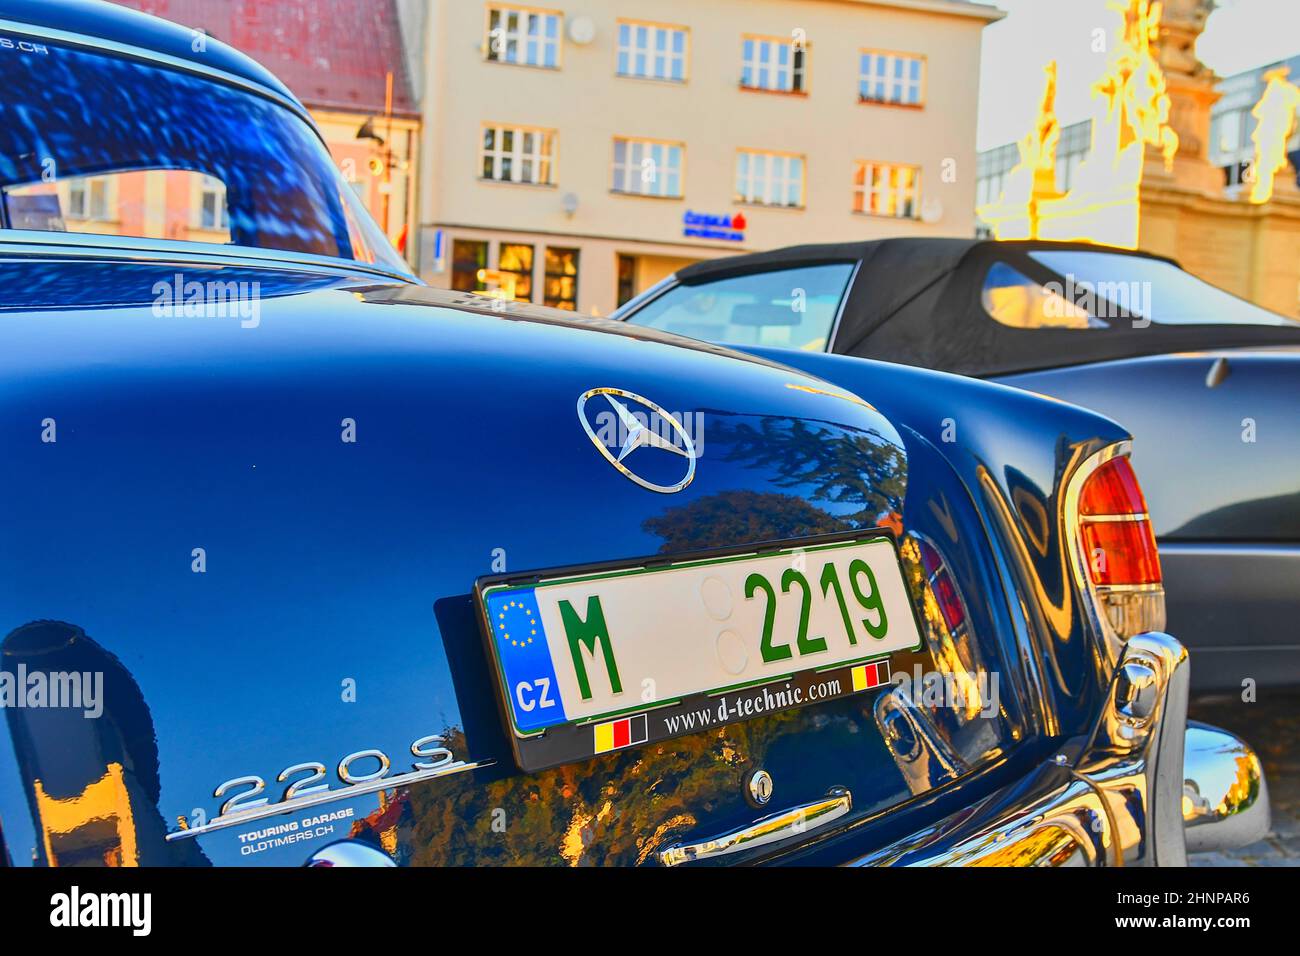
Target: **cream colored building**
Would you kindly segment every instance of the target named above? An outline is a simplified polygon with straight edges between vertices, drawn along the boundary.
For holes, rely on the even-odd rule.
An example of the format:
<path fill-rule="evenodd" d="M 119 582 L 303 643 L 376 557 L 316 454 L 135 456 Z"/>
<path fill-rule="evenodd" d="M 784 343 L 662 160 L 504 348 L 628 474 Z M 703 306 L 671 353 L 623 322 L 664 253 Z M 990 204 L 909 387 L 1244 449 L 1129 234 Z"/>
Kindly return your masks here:
<path fill-rule="evenodd" d="M 422 55 L 416 78 L 423 117 L 419 163 L 419 272 L 433 286 L 512 289 L 517 297 L 601 314 L 690 261 L 799 243 L 859 240 L 898 235 L 970 235 L 974 230 L 975 142 L 981 29 L 1002 14 L 992 7 L 956 0 L 548 0 L 533 6 L 469 0 L 432 0 L 419 16 Z"/>

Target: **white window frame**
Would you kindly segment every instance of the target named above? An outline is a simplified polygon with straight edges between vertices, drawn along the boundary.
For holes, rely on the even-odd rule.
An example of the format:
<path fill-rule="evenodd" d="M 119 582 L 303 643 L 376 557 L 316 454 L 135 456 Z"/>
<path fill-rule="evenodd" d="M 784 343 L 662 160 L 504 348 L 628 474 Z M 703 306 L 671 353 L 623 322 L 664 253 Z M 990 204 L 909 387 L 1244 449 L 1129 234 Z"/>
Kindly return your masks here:
<path fill-rule="evenodd" d="M 68 182 L 68 207 L 65 212 L 66 218 L 84 220 L 89 218 L 88 214 L 89 200 L 88 179 L 79 177 Z M 80 209 L 74 209 L 74 205 L 79 205 Z"/>
<path fill-rule="evenodd" d="M 219 179 L 202 173 L 198 186 L 197 228 L 218 231 L 229 231 L 228 211 L 226 203 L 227 190 L 224 184 Z M 203 207 L 205 199 L 209 196 L 213 197 L 215 215 L 213 224 L 209 225 L 204 223 L 203 218 L 204 212 Z"/>
<path fill-rule="evenodd" d="M 480 129 L 478 173 L 481 181 L 511 183 L 541 186 L 552 186 L 555 180 L 555 130 L 537 127 L 485 122 Z M 484 159 L 492 158 L 492 175 L 484 175 Z M 485 132 L 493 130 L 493 145 L 490 149 L 485 142 Z M 505 159 L 510 159 L 510 177 L 502 176 Z M 511 134 L 511 144 L 508 150 L 503 147 L 506 132 Z M 525 138 L 532 135 L 532 149 L 525 149 Z M 531 163 L 531 175 L 524 177 L 525 162 Z"/>
<path fill-rule="evenodd" d="M 921 167 L 913 164 L 884 162 L 871 160 L 855 160 L 853 183 L 854 211 L 858 214 L 901 219 L 918 219 L 920 212 L 921 180 Z M 895 175 L 904 170 L 912 172 L 910 182 L 904 182 Z M 870 200 L 873 196 L 880 200 L 877 204 L 879 211 L 873 209 Z M 863 180 L 861 186 L 857 182 L 860 173 Z M 910 211 L 906 211 L 908 199 L 911 205 Z"/>
<path fill-rule="evenodd" d="M 555 10 L 493 3 L 487 6 L 485 19 L 483 57 L 491 62 L 548 69 L 559 69 L 561 65 L 563 34 L 563 12 Z M 547 22 L 555 22 L 554 36 L 547 36 Z M 553 62 L 547 63 L 547 51 L 553 48 Z M 492 26 L 494 14 L 499 26 Z M 537 33 L 529 32 L 534 25 Z M 493 35 L 499 29 L 499 35 Z"/>
<path fill-rule="evenodd" d="M 80 176 L 68 179 L 68 207 L 64 212 L 65 218 L 93 222 L 116 222 L 116 175 L 105 176 Z M 77 213 L 72 210 L 74 194 L 80 196 L 81 208 Z M 101 209 L 97 210 L 95 198 L 98 191 Z"/>
<path fill-rule="evenodd" d="M 804 209 L 806 200 L 807 159 L 805 154 L 743 148 L 736 151 L 734 189 L 734 201 L 741 204 L 769 206 L 779 208 Z M 789 185 L 798 183 L 798 199 L 795 204 L 787 201 Z M 798 163 L 797 174 L 793 167 Z"/>
<path fill-rule="evenodd" d="M 645 79 L 677 83 L 687 83 L 689 70 L 690 28 L 685 26 L 621 18 L 616 21 L 616 75 L 624 78 Z M 679 34 L 682 38 L 681 52 L 674 50 L 673 40 Z M 673 66 L 680 64 L 680 76 L 673 76 Z M 659 38 L 663 38 L 664 50 L 659 49 Z M 627 70 L 620 67 L 626 56 Z M 625 27 L 628 33 L 626 43 L 623 36 Z"/>
<path fill-rule="evenodd" d="M 749 34 L 743 34 L 742 39 L 742 64 L 741 85 L 742 89 L 805 95 L 809 92 L 809 71 L 810 45 L 806 43 L 798 44 L 790 37 L 777 37 Z M 784 65 L 779 62 L 782 49 L 786 52 L 788 59 Z M 796 52 L 802 52 L 802 62 L 795 66 Z M 745 49 L 746 44 L 753 44 L 748 56 Z M 798 88 L 794 85 L 797 76 L 799 81 Z"/>
<path fill-rule="evenodd" d="M 927 63 L 925 55 L 874 49 L 861 49 L 859 53 L 859 101 L 865 103 L 914 107 L 923 107 L 925 103 Z M 911 67 L 913 63 L 920 65 L 916 79 L 911 78 Z M 897 63 L 902 63 L 904 75 L 900 78 L 895 75 Z M 873 92 L 877 86 L 883 86 L 883 96 L 878 96 Z"/>
<path fill-rule="evenodd" d="M 685 145 L 680 142 L 644 138 L 617 136 L 613 140 L 611 167 L 612 173 L 612 191 L 621 194 L 679 199 L 684 197 L 684 177 Z M 620 146 L 623 146 L 623 157 L 620 163 Z M 675 177 L 676 189 L 671 188 Z"/>
<path fill-rule="evenodd" d="M 1222 113 L 1217 119 L 1214 143 L 1214 150 L 1217 154 L 1232 156 L 1241 151 L 1243 139 L 1243 118 L 1244 110 L 1235 109 Z M 1225 134 L 1231 129 L 1231 145 L 1224 146 Z"/>
<path fill-rule="evenodd" d="M 88 186 L 88 218 L 101 222 L 113 222 L 117 220 L 117 177 L 112 175 L 101 177 L 91 177 Z M 102 209 L 96 210 L 96 187 L 102 200 Z"/>

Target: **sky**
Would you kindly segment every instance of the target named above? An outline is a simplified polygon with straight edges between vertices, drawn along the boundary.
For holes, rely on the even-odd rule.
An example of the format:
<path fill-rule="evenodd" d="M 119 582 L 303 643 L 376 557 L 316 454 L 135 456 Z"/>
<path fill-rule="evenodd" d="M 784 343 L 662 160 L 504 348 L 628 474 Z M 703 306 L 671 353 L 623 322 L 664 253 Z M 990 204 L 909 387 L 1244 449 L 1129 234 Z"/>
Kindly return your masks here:
<path fill-rule="evenodd" d="M 990 3 L 1008 14 L 1003 20 L 985 28 L 983 35 L 980 101 L 977 147 L 981 150 L 1017 140 L 1028 130 L 1035 116 L 1043 88 L 1043 67 L 1051 58 L 1058 61 L 1057 116 L 1063 126 L 1090 116 L 1090 84 L 1105 70 L 1106 54 L 1093 51 L 1094 30 L 1103 28 L 1109 42 L 1120 16 L 1107 8 L 1106 0 L 976 0 Z M 1220 0 L 1196 46 L 1199 58 L 1223 77 L 1300 54 L 1300 0 Z"/>

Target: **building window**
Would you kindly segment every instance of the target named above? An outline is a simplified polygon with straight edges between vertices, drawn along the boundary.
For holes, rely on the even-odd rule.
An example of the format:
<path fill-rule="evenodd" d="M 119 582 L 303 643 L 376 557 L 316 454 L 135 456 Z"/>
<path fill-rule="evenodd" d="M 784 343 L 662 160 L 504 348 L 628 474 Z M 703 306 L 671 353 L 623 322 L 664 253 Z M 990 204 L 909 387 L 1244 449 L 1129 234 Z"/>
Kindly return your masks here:
<path fill-rule="evenodd" d="M 685 82 L 688 38 L 687 28 L 683 27 L 619 20 L 618 28 L 617 75 L 625 77 L 665 80 L 679 82 Z"/>
<path fill-rule="evenodd" d="M 89 203 L 89 218 L 99 221 L 107 221 L 113 218 L 110 211 L 109 194 L 109 182 L 103 179 L 95 178 L 88 183 Z"/>
<path fill-rule="evenodd" d="M 1213 146 L 1213 151 L 1224 154 L 1234 153 L 1241 148 L 1244 111 L 1236 110 L 1222 113 L 1212 119 L 1211 128 L 1211 139 Z"/>
<path fill-rule="evenodd" d="M 1058 157 L 1057 176 L 1058 187 L 1062 193 L 1069 192 L 1073 185 L 1073 179 L 1086 154 L 1073 153 Z"/>
<path fill-rule="evenodd" d="M 1251 166 L 1251 162 L 1240 162 L 1223 167 L 1225 175 L 1225 185 L 1229 187 L 1238 187 L 1249 183 L 1249 174 Z"/>
<path fill-rule="evenodd" d="M 534 249 L 533 245 L 523 244 L 501 243 L 498 259 L 498 271 L 505 280 L 502 284 L 503 290 L 507 294 L 513 291 L 514 300 L 532 301 L 532 280 Z M 513 283 L 506 277 L 513 277 Z M 513 284 L 513 290 L 509 287 Z"/>
<path fill-rule="evenodd" d="M 211 230 L 227 230 L 229 226 L 225 186 L 220 180 L 204 175 L 200 184 L 200 197 L 199 222 L 200 228 Z"/>
<path fill-rule="evenodd" d="M 552 181 L 552 156 L 554 132 L 549 130 L 491 125 L 484 125 L 480 166 L 482 179 L 549 186 Z"/>
<path fill-rule="evenodd" d="M 68 207 L 66 214 L 68 218 L 99 221 L 110 221 L 109 183 L 106 179 L 97 177 L 80 177 L 68 181 Z"/>
<path fill-rule="evenodd" d="M 559 62 L 561 13 L 550 11 L 493 5 L 489 7 L 485 51 L 486 60 L 505 63 L 557 69 Z"/>
<path fill-rule="evenodd" d="M 617 303 L 620 307 L 633 298 L 636 294 L 636 257 L 624 254 L 617 254 Z"/>
<path fill-rule="evenodd" d="M 479 278 L 480 270 L 485 270 L 487 266 L 488 250 L 488 243 L 484 241 L 455 239 L 452 244 L 452 289 L 461 292 L 482 292 L 487 290 L 486 282 Z"/>
<path fill-rule="evenodd" d="M 662 197 L 678 198 L 682 196 L 682 173 L 683 145 L 676 143 L 615 137 L 613 157 L 613 192 Z"/>
<path fill-rule="evenodd" d="M 919 167 L 908 165 L 859 161 L 855 167 L 853 183 L 853 212 L 900 218 L 916 218 L 919 208 Z"/>
<path fill-rule="evenodd" d="M 83 179 L 77 179 L 69 182 L 68 191 L 68 200 L 66 214 L 67 218 L 83 219 L 87 217 L 86 187 L 88 182 Z"/>
<path fill-rule="evenodd" d="M 808 51 L 806 46 L 787 39 L 746 36 L 743 40 L 742 88 L 789 93 L 804 93 L 807 88 L 807 67 Z"/>
<path fill-rule="evenodd" d="M 805 160 L 803 156 L 792 154 L 742 150 L 737 153 L 734 200 L 738 202 L 787 207 L 802 207 L 804 203 L 804 182 Z"/>
<path fill-rule="evenodd" d="M 576 312 L 578 275 L 579 269 L 579 250 L 575 248 L 561 248 L 548 246 L 545 251 L 544 305 Z"/>
<path fill-rule="evenodd" d="M 881 103 L 898 105 L 919 106 L 923 104 L 925 58 L 919 55 L 872 51 L 862 51 L 860 59 L 859 96 L 861 102 Z"/>

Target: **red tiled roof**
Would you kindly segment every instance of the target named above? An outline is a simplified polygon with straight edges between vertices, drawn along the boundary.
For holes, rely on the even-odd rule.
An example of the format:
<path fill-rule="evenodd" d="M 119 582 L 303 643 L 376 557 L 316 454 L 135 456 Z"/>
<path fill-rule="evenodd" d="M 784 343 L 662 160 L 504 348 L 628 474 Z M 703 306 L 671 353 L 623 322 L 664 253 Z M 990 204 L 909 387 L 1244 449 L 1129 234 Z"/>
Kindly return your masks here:
<path fill-rule="evenodd" d="M 342 110 L 370 114 L 383 114 L 386 71 L 393 71 L 393 112 L 401 117 L 419 115 L 406 71 L 395 0 L 114 0 L 120 4 L 190 27 L 194 27 L 250 56 L 279 77 L 309 108 Z"/>

